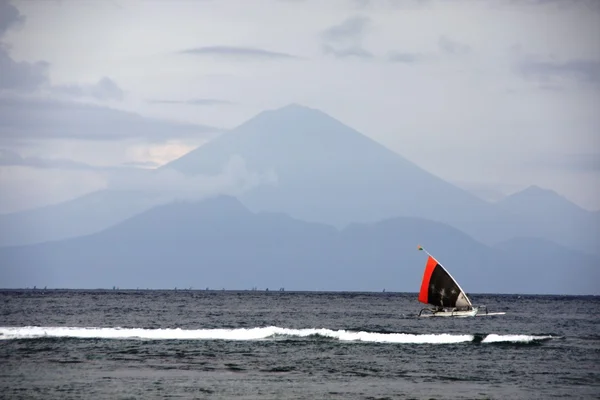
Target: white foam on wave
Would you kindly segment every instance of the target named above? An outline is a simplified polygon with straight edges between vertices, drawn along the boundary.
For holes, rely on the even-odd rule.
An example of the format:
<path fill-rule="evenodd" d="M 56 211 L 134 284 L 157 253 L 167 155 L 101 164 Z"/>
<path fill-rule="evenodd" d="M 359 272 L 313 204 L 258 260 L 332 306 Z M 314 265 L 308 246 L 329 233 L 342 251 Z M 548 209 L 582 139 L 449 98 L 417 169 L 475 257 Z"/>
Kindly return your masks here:
<path fill-rule="evenodd" d="M 49 337 L 64 338 L 136 339 L 165 340 L 257 340 L 278 336 L 305 337 L 314 335 L 337 339 L 341 341 L 383 342 L 392 343 L 452 343 L 469 342 L 473 340 L 473 335 L 432 334 L 379 333 L 371 332 L 322 329 L 290 329 L 272 326 L 267 327 L 228 329 L 198 329 L 194 330 L 181 329 L 106 328 L 84 327 L 0 327 L 0 339 L 29 339 Z"/>
<path fill-rule="evenodd" d="M 297 337 L 320 336 L 345 341 L 385 343 L 429 344 L 446 344 L 470 342 L 474 341 L 474 335 L 468 334 L 418 334 L 396 333 L 378 333 L 374 332 L 320 329 L 291 329 L 272 326 L 266 327 L 227 329 L 161 329 L 90 327 L 42 327 L 28 326 L 26 327 L 0 327 L 0 340 L 21 339 L 30 339 L 50 337 L 58 338 L 109 339 L 175 340 L 237 340 L 242 341 L 266 339 L 280 336 Z M 507 341 L 518 341 L 522 342 L 537 340 L 550 337 L 539 337 L 523 335 L 489 335 L 481 342 L 488 343 Z"/>
<path fill-rule="evenodd" d="M 555 338 L 552 336 L 545 336 L 523 335 L 510 335 L 488 334 L 482 341 L 482 343 L 500 343 L 504 342 L 515 343 L 529 343 L 537 341 L 547 340 Z"/>

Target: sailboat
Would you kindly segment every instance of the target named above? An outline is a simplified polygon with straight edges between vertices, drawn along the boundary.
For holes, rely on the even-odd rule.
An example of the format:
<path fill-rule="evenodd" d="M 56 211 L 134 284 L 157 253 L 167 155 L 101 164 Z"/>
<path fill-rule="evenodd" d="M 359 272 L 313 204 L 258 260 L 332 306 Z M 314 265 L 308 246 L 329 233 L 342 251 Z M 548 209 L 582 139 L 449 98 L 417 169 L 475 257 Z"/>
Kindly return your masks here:
<path fill-rule="evenodd" d="M 487 315 L 497 315 L 506 314 L 503 312 L 489 313 L 486 306 L 474 306 L 467 295 L 458 283 L 444 267 L 428 252 L 422 246 L 418 246 L 418 249 L 427 253 L 428 257 L 418 298 L 420 302 L 433 306 L 434 307 L 424 308 L 419 312 L 419 317 L 469 317 Z M 485 313 L 479 312 L 485 310 Z"/>

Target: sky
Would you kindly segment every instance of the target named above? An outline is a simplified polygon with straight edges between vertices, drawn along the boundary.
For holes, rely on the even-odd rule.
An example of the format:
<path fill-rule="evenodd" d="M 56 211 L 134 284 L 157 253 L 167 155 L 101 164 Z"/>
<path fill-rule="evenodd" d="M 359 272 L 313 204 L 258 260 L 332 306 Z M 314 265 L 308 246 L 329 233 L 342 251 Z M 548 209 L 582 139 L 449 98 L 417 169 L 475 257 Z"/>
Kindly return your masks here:
<path fill-rule="evenodd" d="M 296 103 L 321 110 L 384 145 L 437 176 L 493 200 L 533 184 L 554 190 L 588 210 L 600 210 L 600 2 L 595 0 L 195 0 L 46 0 L 0 1 L 0 214 L 64 201 L 104 187 L 125 171 L 161 166 L 264 111 Z"/>

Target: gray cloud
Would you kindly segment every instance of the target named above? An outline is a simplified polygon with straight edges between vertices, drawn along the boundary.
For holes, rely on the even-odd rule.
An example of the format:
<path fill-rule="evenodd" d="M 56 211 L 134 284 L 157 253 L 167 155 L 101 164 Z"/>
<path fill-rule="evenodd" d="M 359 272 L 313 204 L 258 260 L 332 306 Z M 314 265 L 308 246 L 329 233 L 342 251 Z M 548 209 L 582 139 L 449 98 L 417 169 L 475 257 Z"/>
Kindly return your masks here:
<path fill-rule="evenodd" d="M 345 20 L 339 24 L 331 27 L 322 32 L 323 38 L 334 41 L 357 40 L 361 39 L 365 33 L 370 21 L 369 17 L 359 16 L 355 16 Z"/>
<path fill-rule="evenodd" d="M 56 93 L 78 98 L 85 98 L 83 97 L 94 98 L 100 100 L 122 100 L 124 97 L 124 91 L 111 79 L 107 77 L 103 77 L 96 84 L 73 84 L 52 86 L 51 90 Z"/>
<path fill-rule="evenodd" d="M 429 61 L 432 58 L 424 54 L 418 53 L 406 53 L 393 51 L 388 54 L 387 60 L 388 62 L 397 63 L 413 64 L 417 64 Z"/>
<path fill-rule="evenodd" d="M 324 44 L 322 48 L 324 54 L 328 54 L 332 55 L 337 58 L 348 58 L 352 57 L 365 59 L 369 59 L 375 57 L 372 53 L 358 46 L 354 46 L 350 47 L 337 49 L 330 45 Z"/>
<path fill-rule="evenodd" d="M 354 8 L 363 9 L 376 9 L 391 10 L 416 9 L 440 5 L 451 2 L 458 6 L 462 3 L 470 6 L 473 3 L 478 3 L 471 0 L 347 0 L 349 5 Z M 499 1 L 488 1 L 488 3 L 496 3 L 496 5 L 519 6 L 544 7 L 554 7 L 560 10 L 576 7 L 583 7 L 587 10 L 594 11 L 600 11 L 600 2 L 596 0 L 503 0 Z"/>
<path fill-rule="evenodd" d="M 363 16 L 354 16 L 343 21 L 339 24 L 326 29 L 320 35 L 323 42 L 322 48 L 324 54 L 332 55 L 337 58 L 341 58 L 354 57 L 368 59 L 373 58 L 373 54 L 362 47 L 362 41 L 367 31 L 370 24 L 370 19 Z"/>
<path fill-rule="evenodd" d="M 17 153 L 6 149 L 0 149 L 0 166 L 24 166 L 44 169 L 48 168 L 53 169 L 82 170 L 87 170 L 108 169 L 104 167 L 95 167 L 87 164 L 65 159 L 49 159 L 37 157 L 23 157 Z"/>
<path fill-rule="evenodd" d="M 441 36 L 438 41 L 438 45 L 441 50 L 445 53 L 452 55 L 460 56 L 469 54 L 472 50 L 470 46 L 453 40 L 446 36 Z"/>
<path fill-rule="evenodd" d="M 160 166 L 160 164 L 152 161 L 130 161 L 132 162 L 128 162 L 121 164 L 124 166 L 129 167 L 150 168 L 155 168 Z"/>
<path fill-rule="evenodd" d="M 18 9 L 8 2 L 8 0 L 0 0 L 0 37 L 4 35 L 8 29 L 18 26 L 23 24 L 25 20 L 25 16 L 21 15 Z"/>
<path fill-rule="evenodd" d="M 517 69 L 519 73 L 526 78 L 536 80 L 543 82 L 550 82 L 556 79 L 566 78 L 585 83 L 600 84 L 600 61 L 589 59 L 576 59 L 564 61 L 548 60 L 542 60 L 529 57 L 525 57 L 517 63 Z"/>
<path fill-rule="evenodd" d="M 10 90 L 33 91 L 48 83 L 48 71 L 50 64 L 44 61 L 39 61 L 32 63 L 24 61 L 18 62 L 14 61 L 9 55 L 6 48 L 0 44 L 0 90 Z"/>
<path fill-rule="evenodd" d="M 540 83 L 537 88 L 543 91 L 554 93 L 563 92 L 565 91 L 564 87 L 562 86 L 550 83 Z"/>
<path fill-rule="evenodd" d="M 159 164 L 151 161 L 139 162 L 129 162 L 116 166 L 98 166 L 67 159 L 55 158 L 33 157 L 24 157 L 16 152 L 6 149 L 0 149 L 0 167 L 19 166 L 41 169 L 54 169 L 63 170 L 86 171 L 96 171 L 119 172 L 128 171 L 134 169 L 143 169 L 159 167 Z"/>
<path fill-rule="evenodd" d="M 178 53 L 182 54 L 186 54 L 202 56 L 212 56 L 242 59 L 259 59 L 270 60 L 281 59 L 294 59 L 299 57 L 289 54 L 280 52 L 276 52 L 263 49 L 248 47 L 226 46 L 208 46 L 204 47 L 200 47 L 182 50 Z"/>
<path fill-rule="evenodd" d="M 349 0 L 351 4 L 358 8 L 362 9 L 370 7 L 373 3 L 372 0 Z"/>
<path fill-rule="evenodd" d="M 49 63 L 42 61 L 32 63 L 24 61 L 17 62 L 11 58 L 8 52 L 8 46 L 0 41 L 0 90 L 16 90 L 31 91 L 36 89 L 48 82 L 48 73 Z M 0 0 L 0 38 L 11 28 L 24 24 L 25 18 L 14 5 L 10 4 L 7 0 Z"/>
<path fill-rule="evenodd" d="M 42 60 L 34 62 L 23 61 L 19 62 L 10 57 L 7 44 L 0 43 L 0 90 L 30 92 L 49 85 L 50 81 L 48 74 L 50 66 L 48 62 Z M 99 99 L 122 99 L 124 94 L 115 82 L 106 77 L 99 80 L 96 84 L 88 85 L 72 85 L 50 86 L 49 89 L 54 92 L 75 97 L 91 97 Z M 25 22 L 25 17 L 21 15 L 18 9 L 5 0 L 0 0 L 0 37 L 4 35 L 9 28 L 21 25 Z"/>
<path fill-rule="evenodd" d="M 444 35 L 441 35 L 438 40 L 439 53 L 420 53 L 397 51 L 389 51 L 386 61 L 393 63 L 413 64 L 418 64 L 430 62 L 437 60 L 439 61 L 443 55 L 458 56 L 464 56 L 470 54 L 472 51 L 471 47 L 465 44 L 456 41 Z"/>
<path fill-rule="evenodd" d="M 214 127 L 173 122 L 150 118 L 136 114 L 99 106 L 70 102 L 36 98 L 20 97 L 0 97 L 0 136 L 5 140 L 71 139 L 82 140 L 106 140 L 143 139 L 155 142 L 160 142 L 171 139 L 192 138 L 206 138 L 222 130 Z"/>
<path fill-rule="evenodd" d="M 564 9 L 571 8 L 577 6 L 582 6 L 591 11 L 600 11 L 600 2 L 596 0 L 511 0 L 511 4 L 521 5 L 544 6 L 550 5 L 555 6 L 560 9 Z"/>
<path fill-rule="evenodd" d="M 196 105 L 202 106 L 225 105 L 231 105 L 235 103 L 225 100 L 218 99 L 204 98 L 195 98 L 197 99 L 181 100 L 164 100 L 160 99 L 150 100 L 147 102 L 154 104 L 177 104 Z"/>
<path fill-rule="evenodd" d="M 559 169 L 577 172 L 600 172 L 600 154 L 583 153 L 585 154 L 572 154 L 548 157 L 538 160 L 541 165 Z"/>
<path fill-rule="evenodd" d="M 198 175 L 190 176 L 169 168 L 147 171 L 133 169 L 127 172 L 111 175 L 108 182 L 108 188 L 112 190 L 122 190 L 129 191 L 134 190 L 143 192 L 159 197 L 161 201 L 184 200 L 196 200 L 216 193 L 237 196 L 250 189 L 259 185 L 277 183 L 277 176 L 273 171 L 259 172 L 254 172 L 247 169 L 245 160 L 237 155 L 233 155 L 218 175 Z"/>

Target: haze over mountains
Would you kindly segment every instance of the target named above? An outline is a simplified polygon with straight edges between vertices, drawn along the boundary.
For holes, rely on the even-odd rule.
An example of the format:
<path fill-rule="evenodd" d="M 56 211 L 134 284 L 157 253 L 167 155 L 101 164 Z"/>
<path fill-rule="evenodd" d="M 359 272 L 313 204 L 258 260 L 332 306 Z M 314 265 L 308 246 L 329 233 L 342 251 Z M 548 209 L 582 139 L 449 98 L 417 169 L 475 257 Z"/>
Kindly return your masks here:
<path fill-rule="evenodd" d="M 561 248 L 537 239 L 516 241 L 493 247 L 484 245 L 448 225 L 416 218 L 399 217 L 372 224 L 353 224 L 340 231 L 327 225 L 300 221 L 283 214 L 265 213 L 252 213 L 233 197 L 223 196 L 196 202 L 179 202 L 156 207 L 97 234 L 63 241 L 0 249 L 0 257 L 6 265 L 20 265 L 9 269 L 4 281 L 16 286 L 38 286 L 92 288 L 116 286 L 134 288 L 154 288 L 177 287 L 247 289 L 252 287 L 294 290 L 329 290 L 418 291 L 426 256 L 416 249 L 415 238 L 420 238 L 451 271 L 465 289 L 478 292 L 555 294 L 568 293 L 597 294 L 596 283 L 599 277 L 596 258 Z M 530 252 L 538 254 L 537 258 L 528 257 Z M 524 279 L 524 269 L 532 279 Z"/>
<path fill-rule="evenodd" d="M 571 278 L 580 274 L 597 276 L 599 248 L 599 215 L 579 208 L 554 192 L 532 187 L 496 203 L 487 202 L 431 174 L 374 141 L 320 111 L 294 104 L 262 113 L 182 157 L 138 179 L 61 204 L 30 211 L 0 216 L 1 245 L 19 246 L 0 249 L 5 286 L 61 286 L 84 287 L 203 286 L 237 288 L 260 286 L 308 289 L 363 290 L 417 290 L 424 260 L 414 249 L 419 242 L 432 251 L 470 291 L 557 293 L 599 293 L 584 280 Z M 218 194 L 231 194 L 241 202 L 225 197 L 195 203 Z M 233 160 L 239 160 L 236 168 L 230 167 Z M 178 198 L 189 201 L 169 204 Z M 32 244 L 70 238 L 52 243 Z M 166 185 L 177 180 L 177 187 Z"/>

